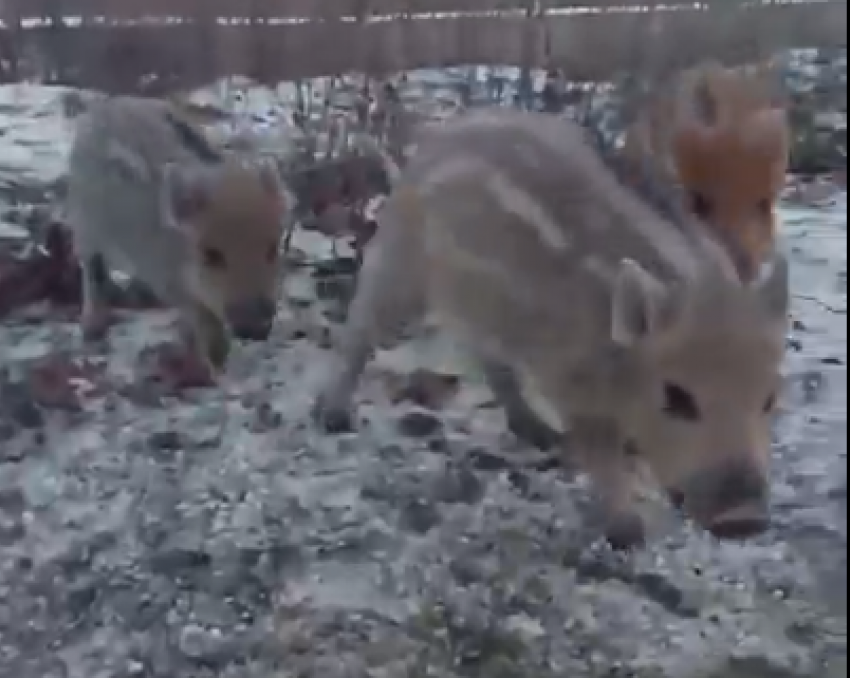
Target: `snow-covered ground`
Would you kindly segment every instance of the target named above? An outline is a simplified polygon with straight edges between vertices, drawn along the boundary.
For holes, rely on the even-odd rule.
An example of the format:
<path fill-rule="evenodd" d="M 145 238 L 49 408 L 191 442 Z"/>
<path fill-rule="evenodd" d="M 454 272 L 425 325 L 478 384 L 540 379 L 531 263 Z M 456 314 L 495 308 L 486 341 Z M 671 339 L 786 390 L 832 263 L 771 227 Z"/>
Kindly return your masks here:
<path fill-rule="evenodd" d="M 334 316 L 308 270 L 289 280 L 279 327 L 264 345 L 240 345 L 221 388 L 173 397 L 143 378 L 143 349 L 167 336 L 169 315 L 151 312 L 129 316 L 116 328 L 106 354 L 82 346 L 74 319 L 36 311 L 0 325 L 0 675 L 19 678 L 603 678 L 843 678 L 847 671 L 846 391 L 847 194 L 835 193 L 819 204 L 789 203 L 783 207 L 785 245 L 794 255 L 797 327 L 789 360 L 787 407 L 777 430 L 776 529 L 747 547 L 719 544 L 660 513 L 652 547 L 624 558 L 596 547 L 582 521 L 587 502 L 585 484 L 551 469 L 513 440 L 480 382 L 440 340 L 419 338 L 382 353 L 369 370 L 359 397 L 364 424 L 356 435 L 329 438 L 313 429 L 306 415 L 327 356 L 325 336 Z M 59 90 L 22 85 L 0 88 L 0 195 L 12 196 L 14 186 L 54 183 L 61 175 L 71 127 L 60 118 Z M 60 354 L 77 366 L 77 400 L 43 408 L 32 402 L 47 361 Z M 436 408 L 429 412 L 395 399 L 416 365 L 429 366 Z M 278 97 L 251 91 L 243 112 L 273 116 Z M 327 256 L 329 245 L 316 235 L 301 234 L 294 244 L 313 259 Z M 0 240 L 26 236 L 18 226 L 0 222 Z"/>

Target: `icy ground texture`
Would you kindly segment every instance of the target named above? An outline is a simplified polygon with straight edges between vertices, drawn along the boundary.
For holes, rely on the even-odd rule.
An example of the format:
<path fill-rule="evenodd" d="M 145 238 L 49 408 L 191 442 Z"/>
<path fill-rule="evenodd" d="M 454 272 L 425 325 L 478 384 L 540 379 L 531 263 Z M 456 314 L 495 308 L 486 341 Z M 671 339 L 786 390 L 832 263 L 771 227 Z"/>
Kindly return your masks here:
<path fill-rule="evenodd" d="M 389 397 L 416 361 L 450 373 L 463 363 L 434 341 L 420 340 L 379 355 L 359 394 L 363 424 L 357 434 L 331 439 L 310 426 L 306 414 L 327 359 L 328 306 L 316 299 L 315 282 L 306 271 L 287 284 L 289 303 L 271 342 L 240 346 L 221 388 L 174 397 L 144 377 L 143 348 L 167 338 L 168 315 L 147 314 L 123 319 L 105 352 L 83 349 L 74 320 L 33 314 L 0 327 L 0 677 L 29 678 L 838 678 L 846 676 L 846 313 L 847 279 L 846 198 L 834 205 L 786 209 L 787 247 L 793 252 L 797 290 L 795 348 L 789 358 L 787 410 L 777 430 L 775 531 L 746 547 L 717 544 L 659 510 L 652 548 L 628 557 L 615 556 L 592 542 L 585 485 L 514 442 L 475 375 L 463 375 L 454 397 L 432 411 Z M 71 395 L 52 400 L 51 361 L 58 355 L 77 366 Z M 51 169 L 35 165 L 28 170 L 49 180 Z M 313 253 L 321 249 L 303 239 L 295 244 Z"/>

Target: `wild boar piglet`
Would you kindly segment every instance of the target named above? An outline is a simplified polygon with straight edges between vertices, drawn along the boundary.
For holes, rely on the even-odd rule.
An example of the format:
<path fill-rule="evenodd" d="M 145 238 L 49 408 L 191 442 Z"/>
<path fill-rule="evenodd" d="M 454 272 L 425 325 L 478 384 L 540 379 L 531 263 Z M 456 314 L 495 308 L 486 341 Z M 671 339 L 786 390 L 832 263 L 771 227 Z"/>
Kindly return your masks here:
<path fill-rule="evenodd" d="M 749 282 L 756 277 L 762 264 L 770 260 L 777 238 L 777 205 L 783 190 L 790 160 L 791 133 L 786 111 L 774 100 L 765 68 L 755 73 L 727 68 L 717 63 L 707 62 L 680 74 L 669 87 L 660 90 L 627 135 L 627 153 L 647 156 L 681 185 L 685 206 L 698 216 L 729 251 L 741 276 Z"/>
<path fill-rule="evenodd" d="M 644 523 L 636 504 L 636 461 L 646 463 L 663 489 L 699 523 L 720 538 L 743 538 L 768 528 L 770 422 L 780 385 L 789 299 L 787 262 L 778 253 L 755 281 L 742 282 L 727 251 L 702 226 L 687 218 L 669 219 L 616 177 L 579 128 L 550 116 L 506 111 L 471 113 L 426 136 L 380 212 L 378 233 L 368 248 L 357 292 L 327 381 L 316 402 L 315 415 L 328 430 L 350 429 L 352 400 L 362 372 L 373 350 L 396 336 L 403 325 L 429 315 L 480 359 L 493 389 L 504 404 L 511 429 L 534 442 L 550 439 L 550 432 L 525 402 L 519 384 L 541 395 L 569 431 L 564 448 L 591 475 L 608 517 L 608 536 L 616 546 L 628 546 L 644 540 Z"/>
<path fill-rule="evenodd" d="M 205 136 L 170 103 L 131 97 L 117 97 L 97 103 L 79 121 L 70 156 L 68 172 L 67 221 L 73 233 L 84 276 L 83 331 L 88 339 L 103 337 L 109 324 L 105 290 L 110 267 L 121 269 L 146 285 L 164 302 L 180 310 L 187 338 L 202 358 L 215 368 L 223 367 L 229 351 L 230 330 L 239 339 L 262 340 L 269 335 L 276 314 L 280 268 L 280 240 L 292 205 L 289 194 L 271 163 L 240 160 L 222 155 L 209 143 Z"/>

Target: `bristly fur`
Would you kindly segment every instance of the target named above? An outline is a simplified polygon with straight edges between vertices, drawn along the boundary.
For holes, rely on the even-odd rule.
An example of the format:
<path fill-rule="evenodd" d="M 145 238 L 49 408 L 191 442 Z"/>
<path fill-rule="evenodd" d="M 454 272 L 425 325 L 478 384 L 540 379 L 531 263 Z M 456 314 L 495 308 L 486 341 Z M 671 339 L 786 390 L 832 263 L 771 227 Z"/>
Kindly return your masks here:
<path fill-rule="evenodd" d="M 762 531 L 767 524 L 769 420 L 766 415 L 779 381 L 788 312 L 788 267 L 781 260 L 753 284 L 742 284 L 726 252 L 698 223 L 682 217 L 667 190 L 647 172 L 630 168 L 586 140 L 586 131 L 553 116 L 500 109 L 463 115 L 425 136 L 378 217 L 380 226 L 366 253 L 357 290 L 327 378 L 316 401 L 314 416 L 329 431 L 350 429 L 357 385 L 374 351 L 394 339 L 407 325 L 430 318 L 473 353 L 497 399 L 503 404 L 509 429 L 534 446 L 545 447 L 558 438 L 523 400 L 523 385 L 548 405 L 552 421 L 570 429 L 570 454 L 590 475 L 607 512 L 609 540 L 616 545 L 640 543 L 645 536 L 628 447 L 638 448 L 662 488 L 682 501 L 686 513 L 717 536 L 735 538 Z"/>
<path fill-rule="evenodd" d="M 769 259 L 776 246 L 776 204 L 781 193 L 789 159 L 790 132 L 784 107 L 776 91 L 769 65 L 762 65 L 753 72 L 727 68 L 716 62 L 707 62 L 680 74 L 659 90 L 627 134 L 624 152 L 635 162 L 650 162 L 666 175 L 666 182 L 679 192 L 682 205 L 693 215 L 695 223 L 702 222 L 729 253 L 741 278 L 749 282 L 755 279 L 763 263 Z"/>
<path fill-rule="evenodd" d="M 290 202 L 275 170 L 265 163 L 244 163 L 218 153 L 194 122 L 171 103 L 143 97 L 114 97 L 99 101 L 79 120 L 69 156 L 66 218 L 83 271 L 84 302 L 81 321 L 86 339 L 104 339 L 109 329 L 109 300 L 103 293 L 110 269 L 119 268 L 146 285 L 162 303 L 179 309 L 183 339 L 211 376 L 225 365 L 232 335 L 262 341 L 270 332 L 276 311 L 281 267 L 277 253 Z"/>
<path fill-rule="evenodd" d="M 172 110 L 168 110 L 165 114 L 165 119 L 175 132 L 185 147 L 195 153 L 200 161 L 206 164 L 221 164 L 224 160 L 224 156 L 220 151 L 213 147 L 209 141 L 196 127 Z"/>
<path fill-rule="evenodd" d="M 638 157 L 625 153 L 602 140 L 599 135 L 589 133 L 590 146 L 595 150 L 605 166 L 617 179 L 621 185 L 632 192 L 661 217 L 679 227 L 685 232 L 689 232 L 695 223 L 695 218 L 684 206 L 681 187 L 662 171 L 658 164 L 643 156 Z"/>
<path fill-rule="evenodd" d="M 710 90 L 707 82 L 703 80 L 697 83 L 694 92 L 694 108 L 698 118 L 710 125 L 717 124 L 719 117 L 719 108 L 718 103 Z"/>
<path fill-rule="evenodd" d="M 604 164 L 618 180 L 620 184 L 631 191 L 640 198 L 660 216 L 683 228 L 692 223 L 693 219 L 682 205 L 681 192 L 676 185 L 663 175 L 653 163 L 629 157 L 615 150 L 596 147 Z"/>

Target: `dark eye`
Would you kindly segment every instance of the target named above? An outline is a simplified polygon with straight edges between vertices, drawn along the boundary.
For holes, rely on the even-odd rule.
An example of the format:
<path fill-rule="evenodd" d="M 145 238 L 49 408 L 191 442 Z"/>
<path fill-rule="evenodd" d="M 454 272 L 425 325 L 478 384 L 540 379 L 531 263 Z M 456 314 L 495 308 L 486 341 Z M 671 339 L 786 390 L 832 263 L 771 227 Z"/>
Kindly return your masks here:
<path fill-rule="evenodd" d="M 226 258 L 223 252 L 216 248 L 205 248 L 203 251 L 203 258 L 205 267 L 215 269 L 220 269 L 226 267 Z"/>
<path fill-rule="evenodd" d="M 777 405 L 778 401 L 778 393 L 773 393 L 768 399 L 765 403 L 764 410 L 765 414 L 771 414 L 775 409 Z"/>
<path fill-rule="evenodd" d="M 665 412 L 672 417 L 683 421 L 692 422 L 700 421 L 700 411 L 694 396 L 678 385 L 672 384 L 667 384 L 664 389 L 665 405 Z"/>
<path fill-rule="evenodd" d="M 712 202 L 708 197 L 703 194 L 698 192 L 692 193 L 690 198 L 691 202 L 691 208 L 694 214 L 699 218 L 704 220 L 710 218 L 712 215 L 714 210 Z"/>
<path fill-rule="evenodd" d="M 773 213 L 773 201 L 769 199 L 764 199 L 758 203 L 757 207 L 759 214 L 770 217 Z"/>
<path fill-rule="evenodd" d="M 270 246 L 268 251 L 267 256 L 269 262 L 273 262 L 277 260 L 279 253 L 279 248 L 276 242 Z"/>
<path fill-rule="evenodd" d="M 353 186 L 351 180 L 348 178 L 344 178 L 341 183 L 339 189 L 340 195 L 343 200 L 351 200 L 355 194 Z"/>

